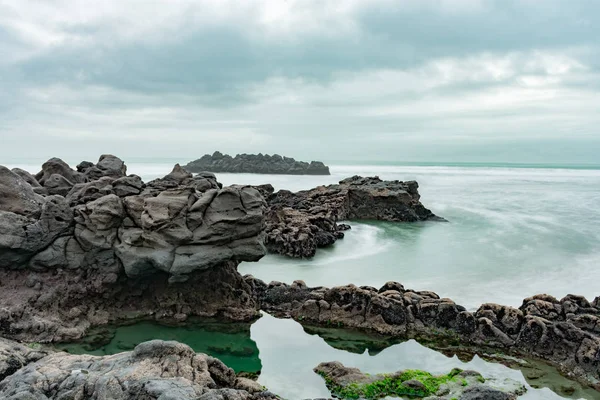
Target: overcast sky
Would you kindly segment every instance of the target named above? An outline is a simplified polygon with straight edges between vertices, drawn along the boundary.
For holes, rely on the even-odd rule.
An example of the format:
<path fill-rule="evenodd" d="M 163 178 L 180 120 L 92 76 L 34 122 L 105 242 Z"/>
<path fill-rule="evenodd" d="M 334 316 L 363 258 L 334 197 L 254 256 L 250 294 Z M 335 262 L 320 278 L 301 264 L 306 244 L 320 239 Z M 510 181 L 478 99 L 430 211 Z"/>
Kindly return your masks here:
<path fill-rule="evenodd" d="M 95 159 L 101 153 L 113 153 L 125 157 L 196 158 L 207 152 L 273 152 L 307 159 L 406 161 L 478 161 L 600 163 L 600 1 L 559 0 L 404 0 L 274 0 L 270 1 L 128 0 L 0 0 L 0 164 L 19 157 Z"/>

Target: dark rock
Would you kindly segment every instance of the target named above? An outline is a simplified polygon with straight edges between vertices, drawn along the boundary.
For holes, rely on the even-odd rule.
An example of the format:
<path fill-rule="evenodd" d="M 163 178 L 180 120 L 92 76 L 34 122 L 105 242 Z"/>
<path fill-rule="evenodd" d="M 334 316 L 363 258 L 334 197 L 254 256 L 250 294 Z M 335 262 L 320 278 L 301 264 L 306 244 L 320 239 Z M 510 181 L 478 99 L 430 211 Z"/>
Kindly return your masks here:
<path fill-rule="evenodd" d="M 228 155 L 224 155 L 217 151 L 212 156 L 208 154 L 197 160 L 188 163 L 184 168 L 195 173 L 204 171 L 234 173 L 282 174 L 299 175 L 330 175 L 329 168 L 319 161 L 313 161 L 310 163 L 294 160 L 293 158 L 282 157 L 278 155 L 259 155 L 239 154 L 234 157 Z"/>
<path fill-rule="evenodd" d="M 600 379 L 600 331 L 596 329 L 600 316 L 600 310 L 581 297 L 570 297 L 570 301 L 578 305 L 574 312 L 551 320 L 539 316 L 540 308 L 554 310 L 556 304 L 543 300 L 544 296 L 535 296 L 524 301 L 525 307 L 520 310 L 491 303 L 482 305 L 474 315 L 449 299 L 441 298 L 433 292 L 406 290 L 400 283 L 388 282 L 378 291 L 368 287 L 358 287 L 351 285 L 329 288 L 295 287 L 280 283 L 273 284 L 256 291 L 260 297 L 261 309 L 283 317 L 291 317 L 304 324 L 356 328 L 399 339 L 417 338 L 445 348 L 450 345 L 477 350 L 482 348 L 496 348 L 505 353 L 542 359 L 585 384 L 591 384 Z M 257 288 L 261 286 L 257 283 L 252 286 Z"/>
<path fill-rule="evenodd" d="M 338 220 L 351 220 L 370 219 L 403 222 L 412 222 L 426 220 L 442 220 L 420 204 L 417 182 L 383 181 L 376 177 L 366 178 L 356 176 L 341 181 L 338 185 L 321 186 L 311 190 L 293 193 L 284 189 L 272 194 L 272 187 L 263 185 L 256 188 L 267 198 L 268 208 L 266 215 L 266 235 L 265 244 L 270 252 L 297 258 L 311 257 L 315 255 L 317 248 L 329 246 L 344 236 L 343 232 L 351 227 L 345 224 L 337 224 Z"/>
<path fill-rule="evenodd" d="M 78 183 L 83 183 L 87 180 L 84 175 L 71 169 L 67 163 L 58 158 L 53 158 L 42 164 L 42 169 L 35 177 L 40 184 L 47 189 L 49 194 L 57 194 L 62 196 L 66 196 L 73 186 Z"/>
<path fill-rule="evenodd" d="M 246 186 L 222 187 L 211 173 L 192 175 L 178 166 L 167 176 L 145 184 L 136 175 L 124 176 L 127 169 L 118 157 L 102 156 L 97 164 L 85 163 L 79 164 L 79 173 L 57 158 L 46 162 L 38 178 L 51 191 L 69 189 L 66 198 L 57 195 L 41 196 L 33 191 L 31 178 L 0 166 L 0 273 L 3 289 L 0 293 L 0 304 L 20 318 L 9 318 L 0 324 L 0 333 L 16 338 L 48 341 L 81 337 L 88 328 L 115 319 L 157 315 L 177 319 L 187 316 L 211 316 L 247 320 L 257 316 L 258 304 L 252 289 L 235 270 L 240 261 L 256 261 L 266 253 L 263 243 L 264 199 L 256 189 Z M 30 271 L 40 272 L 39 282 L 29 286 L 25 284 Z M 95 311 L 73 316 L 67 311 L 83 305 Z M 60 185 L 49 184 L 56 176 Z"/>

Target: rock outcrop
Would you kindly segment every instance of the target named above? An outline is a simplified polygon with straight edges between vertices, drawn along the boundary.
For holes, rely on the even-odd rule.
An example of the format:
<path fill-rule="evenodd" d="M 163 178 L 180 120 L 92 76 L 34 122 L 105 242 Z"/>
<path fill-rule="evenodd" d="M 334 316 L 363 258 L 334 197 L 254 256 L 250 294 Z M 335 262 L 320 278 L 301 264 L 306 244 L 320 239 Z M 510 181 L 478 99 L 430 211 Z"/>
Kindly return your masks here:
<path fill-rule="evenodd" d="M 355 176 L 342 180 L 338 184 L 318 187 L 310 190 L 293 193 L 286 190 L 281 190 L 275 193 L 271 185 L 264 185 L 255 187 L 267 198 L 268 208 L 266 215 L 266 235 L 265 244 L 270 252 L 298 258 L 314 256 L 317 248 L 328 246 L 344 236 L 344 231 L 350 228 L 347 224 L 337 224 L 343 220 L 377 220 L 403 222 L 413 222 L 429 220 L 444 221 L 421 204 L 418 189 L 418 183 L 414 181 L 383 181 L 377 177 L 363 177 Z"/>
<path fill-rule="evenodd" d="M 111 356 L 70 355 L 62 352 L 52 353 L 36 360 L 31 359 L 27 365 L 17 367 L 0 380 L 0 398 L 14 400 L 87 399 L 101 399 L 124 400 L 133 399 L 188 400 L 276 400 L 276 396 L 266 390 L 256 382 L 236 376 L 235 372 L 220 361 L 204 354 L 196 354 L 189 346 L 175 342 L 154 340 L 140 344 L 131 352 L 121 353 Z M 2 352 L 6 342 L 0 338 L 0 374 L 2 370 Z M 18 350 L 13 357 L 22 357 Z M 18 347 L 17 343 L 9 346 Z"/>
<path fill-rule="evenodd" d="M 560 300 L 547 295 L 538 295 L 525 299 L 519 309 L 495 304 L 484 304 L 474 313 L 446 298 L 441 298 L 433 292 L 405 289 L 400 283 L 390 282 L 379 289 L 351 285 L 331 288 L 309 288 L 301 280 L 289 285 L 276 282 L 267 285 L 249 276 L 245 279 L 253 285 L 256 292 L 260 293 L 262 309 L 281 317 L 291 317 L 304 324 L 351 327 L 396 337 L 415 338 L 451 348 L 458 346 L 479 350 L 488 349 L 545 360 L 567 376 L 600 390 L 598 383 L 600 379 L 600 296 L 591 302 L 580 296 L 569 295 Z"/>
<path fill-rule="evenodd" d="M 258 154 L 259 155 L 245 154 L 239 154 L 233 157 L 221 153 L 217 151 L 211 155 L 207 154 L 198 160 L 192 161 L 184 167 L 191 172 L 201 172 L 205 171 L 214 172 L 237 173 L 274 174 L 301 175 L 330 175 L 329 167 L 318 161 L 313 161 L 309 163 L 278 155 Z"/>
<path fill-rule="evenodd" d="M 487 381 L 479 372 L 468 370 L 454 369 L 448 374 L 435 376 L 425 371 L 417 370 L 407 370 L 384 374 L 366 374 L 355 368 L 345 367 L 341 362 L 325 362 L 318 365 L 314 370 L 318 374 L 324 378 L 328 388 L 337 399 L 353 399 L 360 398 L 377 399 L 386 397 L 408 396 L 422 398 L 426 400 L 448 400 L 452 399 L 465 400 L 514 400 L 526 392 L 525 386 L 517 382 L 508 379 L 500 383 L 492 379 Z"/>
<path fill-rule="evenodd" d="M 103 155 L 97 164 L 83 162 L 74 170 L 61 160 L 54 158 L 45 163 L 35 177 L 23 171 L 12 171 L 0 166 L 0 332 L 13 337 L 43 341 L 78 337 L 90 326 L 133 313 L 137 316 L 152 316 L 221 315 L 244 320 L 257 316 L 256 299 L 235 269 L 239 261 L 256 261 L 265 254 L 263 231 L 265 201 L 257 190 L 247 186 L 222 187 L 211 173 L 193 175 L 177 165 L 166 177 L 144 184 L 138 176 L 126 174 L 126 165 L 116 156 Z"/>
<path fill-rule="evenodd" d="M 0 383 L 7 377 L 10 376 L 28 364 L 35 362 L 44 357 L 49 353 L 46 351 L 33 349 L 13 341 L 7 340 L 0 337 Z"/>

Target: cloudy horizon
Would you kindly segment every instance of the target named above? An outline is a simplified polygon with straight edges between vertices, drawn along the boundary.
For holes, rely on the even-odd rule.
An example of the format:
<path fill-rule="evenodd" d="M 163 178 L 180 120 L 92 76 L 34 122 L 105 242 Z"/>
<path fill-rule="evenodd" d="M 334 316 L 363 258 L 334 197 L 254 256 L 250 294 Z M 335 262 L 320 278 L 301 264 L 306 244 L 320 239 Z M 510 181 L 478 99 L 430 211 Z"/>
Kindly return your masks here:
<path fill-rule="evenodd" d="M 0 0 L 0 77 L 3 89 L 0 93 L 0 163 L 23 157 L 46 159 L 53 156 L 75 159 L 96 159 L 102 152 L 122 156 L 194 159 L 217 150 L 227 153 L 277 153 L 303 159 L 417 162 L 496 162 L 600 164 L 600 1 L 473 0 L 357 0 L 320 2 L 315 0 L 211 1 L 106 1 L 94 3 L 73 0 L 37 1 Z"/>

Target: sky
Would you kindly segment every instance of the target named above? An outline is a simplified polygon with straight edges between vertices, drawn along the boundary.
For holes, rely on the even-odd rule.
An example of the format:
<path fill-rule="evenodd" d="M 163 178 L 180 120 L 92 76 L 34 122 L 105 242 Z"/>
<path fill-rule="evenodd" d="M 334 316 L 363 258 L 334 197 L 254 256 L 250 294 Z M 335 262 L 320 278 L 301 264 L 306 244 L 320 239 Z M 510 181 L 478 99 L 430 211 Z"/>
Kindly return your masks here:
<path fill-rule="evenodd" d="M 47 159 L 53 156 L 94 160 L 104 152 L 129 157 L 194 159 L 217 150 L 227 153 L 276 153 L 301 159 L 415 162 L 496 162 L 600 164 L 600 0 L 218 0 L 101 0 L 0 0 L 0 164 L 23 158 Z"/>

